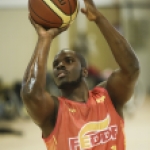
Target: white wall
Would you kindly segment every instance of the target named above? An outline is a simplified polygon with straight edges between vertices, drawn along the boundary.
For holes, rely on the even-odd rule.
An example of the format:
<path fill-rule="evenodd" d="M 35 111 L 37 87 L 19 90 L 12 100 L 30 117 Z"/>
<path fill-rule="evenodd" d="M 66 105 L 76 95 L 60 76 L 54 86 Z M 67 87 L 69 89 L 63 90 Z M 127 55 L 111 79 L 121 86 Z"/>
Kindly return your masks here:
<path fill-rule="evenodd" d="M 29 22 L 28 19 L 28 12 L 27 8 L 6 8 L 6 7 L 2 9 L 2 6 L 4 6 L 4 4 L 8 6 L 8 1 L 9 3 L 10 1 L 9 6 L 12 5 L 16 7 L 17 7 L 15 2 L 19 3 L 18 4 L 18 7 L 23 6 L 27 5 L 27 0 L 0 0 L 0 55 L 0 78 L 2 78 L 3 79 L 5 83 L 10 83 L 18 79 L 20 80 L 23 76 L 24 71 L 30 58 L 36 43 L 37 36 L 33 28 Z M 147 88 L 150 84 L 149 76 L 150 76 L 149 60 L 150 52 L 150 33 L 148 32 L 141 38 L 145 37 L 144 41 L 146 42 L 144 46 L 138 49 L 135 49 L 137 54 L 138 54 L 140 61 L 142 70 L 140 78 L 144 84 Z M 130 12 L 129 10 L 125 9 L 123 9 L 122 14 L 122 24 L 125 32 L 124 32 L 127 39 L 130 39 L 131 30 L 129 29 L 130 23 L 129 17 L 131 17 Z M 140 10 L 135 9 L 134 12 L 134 18 L 132 19 L 139 20 L 146 19 L 150 22 L 150 16 L 149 18 L 150 11 L 149 9 L 143 10 L 138 11 Z M 145 30 L 150 31 L 150 26 Z M 137 38 L 137 42 L 141 42 L 141 40 Z M 138 1 L 142 2 L 139 0 L 135 0 L 133 1 Z M 116 0 L 110 0 L 114 2 Z M 145 29 L 144 27 L 142 30 Z M 135 37 L 136 39 L 136 34 Z"/>
<path fill-rule="evenodd" d="M 0 71 L 0 78 L 2 78 L 4 83 L 6 84 L 10 84 L 14 82 L 16 80 L 21 80 L 23 76 L 25 69 L 26 68 L 32 53 L 34 49 L 37 38 L 37 36 L 35 32 L 28 19 L 28 15 L 27 0 L 0 0 Z M 57 43 L 60 41 L 55 40 L 54 44 L 52 45 L 55 45 L 53 52 L 57 51 L 58 47 L 61 43 Z M 106 5 L 107 4 L 113 1 L 114 3 L 114 0 L 108 0 L 104 1 L 102 0 L 101 5 L 103 1 Z M 49 59 L 48 66 L 49 69 L 51 64 L 52 59 Z M 54 52 L 53 54 L 52 52 L 50 57 L 54 56 Z M 82 0 L 80 0 L 81 3 Z"/>
<path fill-rule="evenodd" d="M 141 68 L 140 78 L 139 79 L 144 89 L 145 87 L 146 91 L 149 87 L 150 89 L 150 69 L 149 65 L 150 55 L 150 18 L 149 13 L 150 15 L 150 8 L 144 6 L 150 4 L 150 1 L 148 0 L 131 0 L 131 2 L 133 2 L 139 6 L 135 5 L 135 9 L 127 8 L 122 9 L 122 14 L 121 18 L 125 36 L 127 38 L 134 48 L 135 51 L 138 56 L 140 62 Z M 128 1 L 124 1 L 122 0 L 122 4 L 124 4 Z M 142 3 L 143 3 L 143 6 L 138 4 Z"/>
<path fill-rule="evenodd" d="M 12 81 L 17 80 L 23 77 L 23 74 L 29 60 L 28 60 L 31 56 L 31 54 L 34 48 L 36 38 L 35 33 L 35 32 L 30 24 L 28 20 L 28 11 L 25 9 L 0 9 L 0 78 L 2 78 L 3 79 L 5 83 L 11 83 Z"/>

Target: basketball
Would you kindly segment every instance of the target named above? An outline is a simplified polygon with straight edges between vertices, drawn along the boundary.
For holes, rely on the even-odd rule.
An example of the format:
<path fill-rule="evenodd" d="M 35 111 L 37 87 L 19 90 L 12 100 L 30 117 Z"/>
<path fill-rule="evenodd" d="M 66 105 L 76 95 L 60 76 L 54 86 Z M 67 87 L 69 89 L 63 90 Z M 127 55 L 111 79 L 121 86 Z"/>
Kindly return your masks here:
<path fill-rule="evenodd" d="M 78 0 L 29 0 L 28 2 L 28 6 L 31 18 L 38 24 L 44 27 L 45 28 L 61 28 L 66 26 L 70 24 L 76 19 L 78 12 L 79 7 L 79 3 Z"/>

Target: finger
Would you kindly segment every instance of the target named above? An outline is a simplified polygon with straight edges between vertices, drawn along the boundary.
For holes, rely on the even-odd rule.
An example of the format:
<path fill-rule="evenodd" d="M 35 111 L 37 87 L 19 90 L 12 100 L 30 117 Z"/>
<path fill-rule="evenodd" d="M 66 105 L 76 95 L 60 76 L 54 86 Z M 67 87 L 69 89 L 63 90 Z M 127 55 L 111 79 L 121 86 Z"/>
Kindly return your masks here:
<path fill-rule="evenodd" d="M 28 17 L 31 23 L 34 27 L 36 27 L 36 23 L 34 21 L 31 17 L 30 13 L 28 16 Z"/>
<path fill-rule="evenodd" d="M 40 25 L 35 22 L 32 18 L 30 14 L 29 13 L 28 17 L 32 25 L 36 28 L 41 27 Z"/>
<path fill-rule="evenodd" d="M 56 33 L 60 33 L 68 29 L 70 25 L 67 25 L 67 26 L 60 28 L 53 28 L 52 30 Z"/>
<path fill-rule="evenodd" d="M 53 30 L 53 35 L 54 37 L 67 30 L 69 26 L 68 24 L 67 26 L 60 28 L 54 28 L 50 30 Z"/>
<path fill-rule="evenodd" d="M 29 15 L 28 13 L 28 17 L 31 23 L 34 24 L 35 24 L 35 23 L 31 17 L 30 13 Z"/>
<path fill-rule="evenodd" d="M 84 14 L 88 13 L 87 12 L 87 10 L 83 8 L 81 8 L 81 12 Z"/>
<path fill-rule="evenodd" d="M 65 27 L 59 28 L 59 31 L 62 32 L 66 30 L 70 27 L 70 24 L 66 25 Z"/>

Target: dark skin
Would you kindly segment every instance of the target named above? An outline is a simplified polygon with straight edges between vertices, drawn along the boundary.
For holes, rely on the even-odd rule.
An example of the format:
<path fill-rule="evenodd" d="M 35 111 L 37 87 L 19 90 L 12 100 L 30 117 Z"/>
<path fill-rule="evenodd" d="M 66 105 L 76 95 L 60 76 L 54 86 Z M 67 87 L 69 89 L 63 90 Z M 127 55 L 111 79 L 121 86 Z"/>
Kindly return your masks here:
<path fill-rule="evenodd" d="M 59 104 L 56 97 L 53 96 L 45 90 L 46 81 L 47 63 L 48 56 L 51 44 L 54 38 L 62 32 L 66 30 L 69 27 L 58 29 L 54 28 L 52 29 L 46 30 L 36 23 L 30 18 L 30 20 L 36 31 L 38 35 L 38 41 L 31 59 L 26 70 L 23 80 L 21 93 L 24 103 L 29 114 L 35 123 L 40 127 L 42 131 L 43 137 L 47 137 L 54 129 L 57 116 L 55 116 L 54 103 L 56 99 L 57 103 L 56 109 L 58 110 Z M 95 22 L 95 23 L 105 38 L 115 59 L 119 66 L 119 69 L 114 71 L 108 80 L 98 85 L 99 86 L 105 88 L 108 92 L 116 110 L 121 117 L 123 117 L 123 107 L 125 103 L 129 100 L 132 95 L 134 90 L 135 84 L 139 75 L 139 71 L 140 69 L 138 60 L 131 47 L 124 37 L 117 32 L 114 28 L 107 20 L 97 9 L 94 4 L 92 0 L 84 0 L 86 8 L 81 10 L 86 16 L 89 20 Z M 54 79 L 57 85 L 59 86 L 65 83 L 75 81 L 81 76 L 81 80 L 79 86 L 71 86 L 61 89 L 62 96 L 63 96 L 73 101 L 80 102 L 86 102 L 88 99 L 88 88 L 85 79 L 88 75 L 87 68 L 81 66 L 81 64 L 74 51 L 67 50 L 63 50 L 55 57 L 53 65 Z"/>

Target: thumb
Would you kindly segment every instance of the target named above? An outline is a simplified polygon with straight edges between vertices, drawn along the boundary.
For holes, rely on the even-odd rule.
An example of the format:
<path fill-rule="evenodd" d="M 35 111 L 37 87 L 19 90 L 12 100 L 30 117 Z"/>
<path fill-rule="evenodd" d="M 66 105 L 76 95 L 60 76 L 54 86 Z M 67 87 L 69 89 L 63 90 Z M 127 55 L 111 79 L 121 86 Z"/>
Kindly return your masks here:
<path fill-rule="evenodd" d="M 60 34 L 61 32 L 66 31 L 69 27 L 69 25 L 66 26 L 61 28 L 52 28 L 47 31 L 53 36 L 53 38 Z"/>

